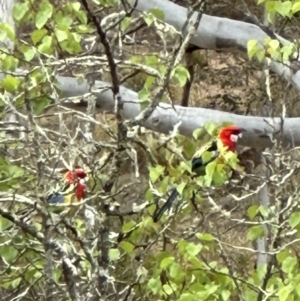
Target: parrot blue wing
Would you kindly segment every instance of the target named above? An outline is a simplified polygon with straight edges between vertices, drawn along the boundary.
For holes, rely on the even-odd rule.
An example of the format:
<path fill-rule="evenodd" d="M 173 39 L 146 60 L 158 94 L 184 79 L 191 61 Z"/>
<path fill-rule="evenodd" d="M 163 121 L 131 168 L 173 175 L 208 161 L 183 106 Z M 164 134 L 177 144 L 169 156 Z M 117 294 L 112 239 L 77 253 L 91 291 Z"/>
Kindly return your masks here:
<path fill-rule="evenodd" d="M 192 166 L 191 168 L 192 172 L 196 172 L 195 171 L 205 167 L 208 164 L 216 159 L 219 155 L 217 140 L 216 138 L 213 138 L 203 145 L 194 155 L 192 161 Z M 179 194 L 175 187 L 170 196 L 164 205 L 154 213 L 153 220 L 155 222 L 156 222 L 161 218 L 165 211 L 166 211 L 171 208 L 172 204 L 175 200 L 176 198 Z M 202 156 L 205 152 L 210 152 L 213 154 L 212 155 L 209 160 L 208 160 L 204 162 Z"/>
<path fill-rule="evenodd" d="M 63 203 L 65 199 L 65 195 L 64 195 L 57 193 L 52 193 L 54 194 L 50 194 L 47 198 L 47 202 L 51 204 Z"/>
<path fill-rule="evenodd" d="M 171 208 L 172 204 L 176 198 L 179 194 L 176 188 L 174 188 L 169 198 L 168 199 L 160 209 L 156 210 L 155 214 L 154 212 L 153 221 L 155 222 L 159 222 L 157 221 L 161 218 L 165 211 L 166 211 Z"/>
<path fill-rule="evenodd" d="M 216 139 L 212 139 L 214 140 L 211 140 L 201 147 L 194 155 L 192 161 L 192 165 L 191 169 L 193 173 L 195 171 L 200 167 L 208 165 L 208 164 L 216 159 L 219 155 L 219 153 Z M 212 153 L 212 157 L 207 161 L 204 162 L 202 156 L 204 152 L 210 152 Z"/>
<path fill-rule="evenodd" d="M 70 201 L 70 199 L 74 193 L 76 186 L 73 184 L 65 184 L 62 188 L 61 190 L 50 193 L 46 199 L 48 203 L 53 204 L 63 203 L 66 202 Z"/>

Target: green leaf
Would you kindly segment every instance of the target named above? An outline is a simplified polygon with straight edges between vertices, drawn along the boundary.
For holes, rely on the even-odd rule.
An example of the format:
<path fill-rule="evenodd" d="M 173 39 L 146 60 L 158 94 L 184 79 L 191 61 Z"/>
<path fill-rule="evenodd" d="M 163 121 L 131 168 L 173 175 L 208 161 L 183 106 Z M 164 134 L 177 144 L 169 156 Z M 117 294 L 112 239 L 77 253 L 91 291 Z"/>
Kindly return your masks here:
<path fill-rule="evenodd" d="M 279 41 L 275 39 L 272 39 L 268 44 L 270 48 L 271 46 L 272 50 L 276 51 L 279 47 L 280 45 Z"/>
<path fill-rule="evenodd" d="M 20 84 L 20 80 L 19 78 L 8 75 L 2 80 L 1 85 L 5 90 L 11 93 L 16 91 Z"/>
<path fill-rule="evenodd" d="M 8 38 L 13 41 L 15 40 L 15 32 L 13 27 L 6 23 L 1 23 L 0 21 L 0 28 L 1 36 L 0 36 L 2 41 L 6 39 L 7 38 Z"/>
<path fill-rule="evenodd" d="M 64 41 L 68 39 L 68 35 L 65 31 L 58 29 L 56 31 L 55 29 L 55 34 L 58 41 L 59 42 L 60 42 Z"/>
<path fill-rule="evenodd" d="M 24 56 L 24 57 L 27 62 L 30 62 L 34 57 L 36 53 L 36 51 L 34 47 L 27 47 L 22 51 Z"/>
<path fill-rule="evenodd" d="M 266 6 L 265 6 L 267 11 L 270 12 L 275 11 L 276 2 L 278 1 L 266 1 Z"/>
<path fill-rule="evenodd" d="M 259 210 L 260 214 L 264 217 L 268 217 L 269 213 L 269 209 L 267 207 L 263 206 L 259 206 Z"/>
<path fill-rule="evenodd" d="M 39 98 L 33 102 L 33 108 L 34 112 L 36 115 L 40 115 L 44 110 L 50 103 L 50 99 L 49 101 L 48 97 L 41 97 Z"/>
<path fill-rule="evenodd" d="M 82 24 L 87 25 L 87 20 L 88 22 L 87 16 L 85 12 L 86 11 L 80 10 L 76 11 L 75 10 L 75 14 L 78 19 L 79 19 Z"/>
<path fill-rule="evenodd" d="M 195 154 L 197 146 L 194 142 L 193 140 L 189 139 L 185 142 L 184 143 L 183 148 L 183 152 L 186 158 L 193 158 L 191 157 Z M 191 170 L 191 163 L 189 163 L 190 168 Z"/>
<path fill-rule="evenodd" d="M 12 246 L 6 245 L 2 245 L 0 248 L 0 252 L 2 257 L 9 263 L 13 262 L 16 258 L 18 255 L 18 251 Z"/>
<path fill-rule="evenodd" d="M 268 21 L 272 24 L 274 24 L 276 14 L 275 10 L 273 11 L 271 11 L 273 10 L 269 11 L 267 15 L 268 19 Z"/>
<path fill-rule="evenodd" d="M 173 288 L 175 287 L 173 287 L 168 284 L 164 284 L 162 288 L 162 290 L 163 290 L 165 294 L 170 295 L 172 295 L 173 294 L 175 289 Z"/>
<path fill-rule="evenodd" d="M 294 45 L 292 44 L 287 44 L 289 45 L 284 45 L 283 48 L 282 46 L 280 51 L 283 55 L 283 58 L 282 56 L 283 61 L 289 61 L 290 57 L 295 51 Z"/>
<path fill-rule="evenodd" d="M 205 185 L 209 187 L 210 185 L 211 187 L 211 183 L 213 179 L 213 175 L 216 169 L 217 163 L 218 162 L 214 161 L 210 163 L 206 166 L 205 170 L 206 172 L 206 173 L 204 177 L 205 181 Z"/>
<path fill-rule="evenodd" d="M 178 80 L 180 87 L 183 87 L 190 78 L 190 75 L 188 71 L 185 67 L 179 65 L 173 69 L 171 73 L 171 77 L 175 77 Z"/>
<path fill-rule="evenodd" d="M 156 294 L 160 291 L 161 285 L 161 283 L 159 279 L 157 279 L 151 278 L 148 282 L 147 286 L 149 287 L 152 292 L 152 293 Z"/>
<path fill-rule="evenodd" d="M 33 40 L 34 45 L 35 45 L 44 38 L 44 37 L 47 33 L 47 30 L 45 29 L 38 29 L 40 30 L 36 30 L 32 32 L 31 37 L 32 42 Z"/>
<path fill-rule="evenodd" d="M 61 277 L 62 275 L 62 269 L 55 269 L 54 273 L 52 274 L 53 276 L 53 280 L 57 283 Z"/>
<path fill-rule="evenodd" d="M 263 49 L 259 49 L 256 54 L 256 56 L 259 62 L 262 62 L 265 58 L 265 51 Z"/>
<path fill-rule="evenodd" d="M 299 225 L 300 221 L 300 212 L 294 212 L 290 215 L 289 219 L 289 223 L 292 228 L 294 228 Z"/>
<path fill-rule="evenodd" d="M 81 44 L 80 46 L 81 37 L 80 35 L 74 32 L 70 32 L 72 33 L 69 33 L 68 38 L 67 40 L 62 42 L 61 45 L 62 49 L 66 51 L 70 54 L 78 54 L 81 50 L 82 52 Z"/>
<path fill-rule="evenodd" d="M 148 12 L 150 13 L 158 19 L 162 20 L 162 22 L 165 18 L 165 15 L 163 10 L 156 8 L 151 8 L 153 9 L 149 9 Z"/>
<path fill-rule="evenodd" d="M 286 301 L 288 298 L 290 294 L 293 291 L 293 287 L 291 283 L 290 283 L 286 286 L 284 286 L 280 289 L 278 293 L 279 299 L 281 301 Z"/>
<path fill-rule="evenodd" d="M 288 273 L 292 273 L 296 266 L 298 265 L 297 260 L 295 257 L 290 257 L 290 256 L 286 258 L 282 263 L 282 268 L 283 272 Z"/>
<path fill-rule="evenodd" d="M 247 43 L 247 51 L 249 59 L 252 59 L 253 57 L 257 52 L 259 48 L 258 47 L 258 41 L 256 40 L 249 40 Z"/>
<path fill-rule="evenodd" d="M 10 283 L 11 287 L 13 288 L 17 288 L 22 280 L 22 277 L 18 277 L 20 278 L 13 279 Z"/>
<path fill-rule="evenodd" d="M 153 183 L 155 183 L 158 179 L 164 172 L 165 168 L 163 166 L 159 165 L 158 165 L 154 167 L 152 166 L 150 166 L 150 178 Z"/>
<path fill-rule="evenodd" d="M 284 250 L 282 251 L 276 255 L 276 257 L 279 263 L 281 263 L 288 257 L 289 257 L 290 254 L 289 253 L 287 250 Z"/>
<path fill-rule="evenodd" d="M 300 284 L 298 280 L 296 285 L 295 283 L 294 290 L 296 294 L 296 296 L 297 298 L 298 296 L 297 301 L 300 296 Z"/>
<path fill-rule="evenodd" d="M 50 36 L 45 36 L 42 41 L 42 43 L 38 46 L 38 50 L 43 53 L 50 54 L 51 54 L 53 50 L 52 47 L 52 37 Z"/>
<path fill-rule="evenodd" d="M 205 133 L 205 129 L 201 127 L 202 128 L 198 128 L 193 131 L 193 137 L 197 140 Z"/>
<path fill-rule="evenodd" d="M 214 122 L 206 122 L 204 126 L 204 127 L 210 136 L 215 136 L 218 129 L 218 124 Z"/>
<path fill-rule="evenodd" d="M 22 20 L 26 13 L 28 12 L 29 8 L 29 2 L 26 2 L 22 3 L 15 3 L 14 7 L 13 8 L 13 15 L 14 19 L 18 21 Z"/>
<path fill-rule="evenodd" d="M 136 224 L 136 222 L 135 222 L 131 220 L 132 221 L 130 221 L 126 223 L 122 226 L 122 233 L 127 233 L 131 231 L 135 228 Z"/>
<path fill-rule="evenodd" d="M 273 57 L 274 57 L 278 56 L 280 48 L 280 44 L 278 40 L 272 39 L 274 40 L 270 40 L 267 44 L 268 46 L 267 53 Z"/>
<path fill-rule="evenodd" d="M 169 272 L 171 277 L 177 279 L 178 279 L 182 276 L 181 274 L 185 275 L 182 270 L 181 265 L 175 262 L 173 262 L 170 267 Z"/>
<path fill-rule="evenodd" d="M 1 215 L 0 220 L 0 231 L 6 230 L 6 229 L 12 225 L 13 225 L 13 223 L 5 218 L 4 219 Z M 0 177 L 1 179 L 1 175 Z"/>
<path fill-rule="evenodd" d="M 76 29 L 78 33 L 82 34 L 91 33 L 91 28 L 89 26 L 85 25 L 79 25 L 75 27 L 77 28 Z"/>
<path fill-rule="evenodd" d="M 153 22 L 155 18 L 152 14 L 147 13 L 146 12 L 143 16 L 145 23 L 149 26 L 147 27 L 151 26 L 151 25 Z"/>
<path fill-rule="evenodd" d="M 187 184 L 186 182 L 182 182 L 176 187 L 178 188 L 176 188 L 179 194 L 182 195 L 183 191 Z"/>
<path fill-rule="evenodd" d="M 253 206 L 250 206 L 247 210 L 248 215 L 251 220 L 257 215 L 259 211 L 258 210 L 259 206 L 255 205 L 251 205 Z"/>
<path fill-rule="evenodd" d="M 159 60 L 158 62 L 158 57 L 155 55 L 150 55 L 146 57 L 145 64 L 150 67 L 153 67 L 154 68 L 158 66 Z"/>
<path fill-rule="evenodd" d="M 53 10 L 53 6 L 49 2 L 43 1 L 38 12 L 36 15 L 35 22 L 36 27 L 39 29 L 40 29 L 45 25 L 48 20 L 48 19 L 52 17 Z"/>
<path fill-rule="evenodd" d="M 230 176 L 224 169 L 225 165 L 223 164 L 217 164 L 217 166 L 216 170 L 213 175 L 212 182 L 214 186 L 218 187 L 223 186 L 225 182 Z"/>
<path fill-rule="evenodd" d="M 280 14 L 285 17 L 285 16 L 289 16 L 291 12 L 292 8 L 292 4 L 291 1 L 286 1 L 282 2 L 276 1 L 275 6 L 275 10 Z"/>
<path fill-rule="evenodd" d="M 127 30 L 127 29 L 130 25 L 132 21 L 132 18 L 130 17 L 126 17 L 122 20 L 121 25 L 121 29 L 123 32 Z"/>
<path fill-rule="evenodd" d="M 147 76 L 146 80 L 144 84 L 144 88 L 147 90 L 149 90 L 150 86 L 151 88 L 155 82 L 155 77 L 151 76 Z"/>
<path fill-rule="evenodd" d="M 256 276 L 257 276 L 259 281 L 262 281 L 265 277 L 267 269 L 267 264 L 265 263 L 263 263 L 259 265 L 256 270 Z"/>
<path fill-rule="evenodd" d="M 130 57 L 130 62 L 134 64 L 137 64 L 142 62 L 142 60 L 141 56 L 134 55 Z"/>
<path fill-rule="evenodd" d="M 212 234 L 206 233 L 197 233 L 196 236 L 199 240 L 206 241 L 214 241 L 214 236 Z"/>
<path fill-rule="evenodd" d="M 298 12 L 299 10 L 300 12 L 300 2 L 295 2 L 297 3 L 293 3 L 292 9 L 292 13 L 294 14 Z"/>
<path fill-rule="evenodd" d="M 202 250 L 202 245 L 200 244 L 189 243 L 186 248 L 186 252 L 191 256 L 195 256 L 199 254 L 198 253 Z"/>
<path fill-rule="evenodd" d="M 76 12 L 80 10 L 81 6 L 81 3 L 79 2 L 72 2 L 74 3 L 71 2 L 70 4 L 72 9 Z"/>
<path fill-rule="evenodd" d="M 71 26 L 73 23 L 73 19 L 69 16 L 68 15 L 66 16 L 62 14 L 62 12 L 58 11 L 60 12 L 56 12 L 55 16 L 54 14 L 54 19 L 60 29 L 69 30 Z"/>
<path fill-rule="evenodd" d="M 213 156 L 214 155 L 213 153 L 209 151 L 205 151 L 201 156 L 204 163 L 208 162 Z"/>
<path fill-rule="evenodd" d="M 227 301 L 231 295 L 231 292 L 227 290 L 222 290 L 221 294 L 223 301 Z"/>
<path fill-rule="evenodd" d="M 134 251 L 135 246 L 129 242 L 125 241 L 121 241 L 123 242 L 120 242 L 120 246 L 125 252 L 130 254 L 131 253 Z"/>
<path fill-rule="evenodd" d="M 15 71 L 18 66 L 19 60 L 14 57 L 10 55 L 3 54 L 1 64 L 2 62 L 2 71 Z M 1 29 L 0 31 L 1 33 Z"/>
<path fill-rule="evenodd" d="M 259 226 L 254 226 L 249 229 L 248 234 L 247 236 L 249 240 L 254 240 L 258 238 L 261 238 L 265 236 L 265 231 L 262 225 L 257 225 Z"/>
<path fill-rule="evenodd" d="M 160 266 L 161 269 L 164 269 L 170 265 L 175 261 L 175 258 L 173 257 L 169 257 L 165 258 L 161 261 Z"/>
<path fill-rule="evenodd" d="M 148 89 L 142 88 L 138 93 L 138 99 L 143 101 L 144 100 L 149 100 L 150 96 L 150 91 Z"/>
<path fill-rule="evenodd" d="M 179 297 L 178 301 L 191 301 L 198 300 L 200 299 L 195 299 L 195 297 L 193 293 L 181 293 L 180 297 Z"/>
<path fill-rule="evenodd" d="M 114 261 L 119 259 L 120 257 L 120 253 L 119 249 L 115 248 L 111 248 L 113 249 L 109 249 L 109 256 L 110 260 Z"/>

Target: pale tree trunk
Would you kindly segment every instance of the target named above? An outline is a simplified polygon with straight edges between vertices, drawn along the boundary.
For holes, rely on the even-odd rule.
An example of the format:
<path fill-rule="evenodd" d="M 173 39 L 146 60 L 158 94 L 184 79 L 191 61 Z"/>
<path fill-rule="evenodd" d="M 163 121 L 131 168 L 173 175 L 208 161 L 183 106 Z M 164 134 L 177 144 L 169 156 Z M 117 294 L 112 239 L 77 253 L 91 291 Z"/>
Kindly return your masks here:
<path fill-rule="evenodd" d="M 17 0 L 0 0 L 0 22 L 6 23 L 13 27 L 14 30 L 15 28 L 15 24 L 13 18 L 13 7 Z M 7 52 L 8 52 L 12 53 L 14 49 L 14 42 L 12 41 L 8 38 L 7 38 L 2 42 L 0 42 L 0 48 L 2 48 Z M 17 118 L 15 114 L 11 112 L 9 108 L 7 108 L 7 113 L 4 118 L 5 122 L 12 124 L 17 122 Z"/>
<path fill-rule="evenodd" d="M 12 13 L 14 4 L 18 1 L 16 0 L 0 0 L 0 22 L 6 23 L 10 25 L 15 29 L 15 24 L 13 19 L 13 15 Z M 7 39 L 2 42 L 0 42 L 0 47 L 2 47 L 12 52 L 14 48 L 14 42 L 9 39 Z"/>
<path fill-rule="evenodd" d="M 262 238 L 257 238 L 257 249 L 258 253 L 256 265 L 258 269 L 258 267 L 263 264 L 267 265 L 270 258 L 267 256 L 268 248 L 267 238 L 269 230 L 266 224 L 262 224 L 266 235 Z M 269 108 L 273 109 L 273 105 L 271 92 L 269 82 L 270 73 L 269 70 L 269 64 L 265 63 L 263 68 L 265 76 L 265 88 L 267 96 L 268 96 L 267 107 L 263 112 L 265 112 L 271 116 Z M 259 201 L 261 206 L 267 209 L 270 205 L 270 201 L 269 186 L 267 183 L 258 194 Z M 263 165 L 262 172 L 261 170 L 262 176 L 268 179 L 270 175 L 270 172 L 266 166 L 266 160 L 261 153 L 261 161 Z M 264 25 L 268 27 L 271 25 L 269 22 L 267 17 L 268 13 L 265 7 L 264 16 L 264 22 L 263 20 Z"/>
<path fill-rule="evenodd" d="M 293 145 L 300 146 L 300 135 L 299 126 L 300 118 L 285 118 L 283 125 L 280 117 L 274 118 L 271 117 L 267 118 L 256 116 L 244 116 L 215 110 L 200 108 L 173 106 L 162 102 L 143 125 L 157 132 L 168 133 L 173 130 L 174 126 L 180 121 L 179 130 L 181 134 L 190 136 L 196 128 L 202 127 L 208 121 L 214 121 L 220 123 L 226 121 L 230 121 L 247 130 L 241 142 L 244 145 L 263 148 L 272 146 L 272 144 L 266 133 L 278 132 L 282 125 L 283 134 L 283 141 L 284 145 L 289 146 Z M 260 42 L 267 36 L 260 28 L 255 25 L 229 19 L 203 15 L 197 33 L 193 36 L 192 41 L 195 45 L 204 48 L 211 48 L 215 49 L 223 43 L 229 46 L 241 48 L 245 48 L 247 41 L 252 38 L 257 38 Z M 165 0 L 139 0 L 137 8 L 143 11 L 155 6 L 161 8 L 165 11 L 166 22 L 176 27 L 181 28 L 186 18 L 187 9 Z M 85 81 L 78 83 L 75 78 L 56 76 L 63 97 L 68 98 L 82 96 L 90 91 L 90 85 Z M 120 92 L 122 100 L 124 104 L 123 109 L 124 118 L 129 119 L 134 118 L 141 113 L 141 108 L 137 93 L 124 87 L 120 87 Z M 100 111 L 105 111 L 114 112 L 115 101 L 111 90 L 95 92 L 97 109 Z M 286 67 L 282 64 L 274 62 L 271 65 L 271 69 L 292 82 L 300 88 L 300 72 L 293 73 L 290 68 Z M 12 22 L 11 13 L 13 4 L 16 0 L 8 1 L 0 0 L 2 4 L 1 18 Z M 70 100 L 67 105 L 76 110 L 82 109 L 83 105 L 74 103 Z M 96 80 L 95 87 L 106 87 L 110 84 Z M 0 72 L 0 80 L 4 79 L 4 74 Z M 299 82 L 296 81 L 299 76 Z"/>

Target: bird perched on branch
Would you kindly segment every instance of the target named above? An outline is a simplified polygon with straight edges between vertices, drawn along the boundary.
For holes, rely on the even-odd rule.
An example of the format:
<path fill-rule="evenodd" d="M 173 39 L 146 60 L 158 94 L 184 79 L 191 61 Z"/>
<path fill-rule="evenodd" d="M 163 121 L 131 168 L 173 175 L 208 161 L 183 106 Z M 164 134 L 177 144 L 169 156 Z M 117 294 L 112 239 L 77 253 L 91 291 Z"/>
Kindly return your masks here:
<path fill-rule="evenodd" d="M 66 172 L 64 176 L 64 184 L 62 188 L 58 191 L 51 193 L 46 199 L 48 203 L 53 204 L 66 203 L 79 202 L 85 197 L 86 187 L 85 179 L 87 175 L 83 169 L 78 168 L 71 171 Z"/>
<path fill-rule="evenodd" d="M 224 156 L 229 152 L 235 152 L 238 139 L 242 137 L 242 129 L 236 126 L 227 126 L 220 129 L 218 135 L 214 137 L 200 148 L 193 156 L 192 161 L 191 171 L 198 176 L 206 174 L 206 167 L 214 161 L 221 163 L 224 163 L 225 159 Z M 161 218 L 165 211 L 171 208 L 172 204 L 176 198 L 180 194 L 175 187 L 170 196 L 164 205 L 154 213 L 153 221 L 156 222 Z"/>
<path fill-rule="evenodd" d="M 60 188 L 52 192 L 46 197 L 46 201 L 50 204 L 57 204 L 78 202 L 82 200 L 85 196 L 86 188 L 85 179 L 87 176 L 87 172 L 80 168 L 76 168 L 66 172 L 63 177 L 64 181 Z M 41 216 L 36 212 L 36 208 L 31 208 L 27 207 L 17 211 L 16 215 L 20 217 L 21 220 L 25 222 L 29 222 L 32 218 L 36 221 L 40 220 Z M 57 208 L 53 211 L 58 212 Z"/>

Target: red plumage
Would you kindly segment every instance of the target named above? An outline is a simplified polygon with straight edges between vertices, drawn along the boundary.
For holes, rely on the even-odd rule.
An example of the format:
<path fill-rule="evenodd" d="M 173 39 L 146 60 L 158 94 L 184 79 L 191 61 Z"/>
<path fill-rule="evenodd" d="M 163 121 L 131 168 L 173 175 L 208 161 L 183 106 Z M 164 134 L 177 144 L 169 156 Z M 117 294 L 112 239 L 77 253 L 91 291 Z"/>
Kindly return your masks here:
<path fill-rule="evenodd" d="M 66 172 L 64 176 L 64 178 L 69 182 L 67 183 L 76 185 L 75 192 L 76 197 L 78 200 L 82 200 L 80 199 L 84 198 L 85 192 L 86 187 L 84 179 L 87 175 L 85 171 L 82 169 L 78 169 L 80 168 L 70 171 Z"/>
<path fill-rule="evenodd" d="M 228 147 L 228 150 L 233 151 L 237 150 L 236 149 L 236 143 L 238 139 L 233 137 L 236 136 L 240 137 L 243 130 L 236 126 L 227 126 L 223 128 L 219 131 L 218 138 L 222 141 L 223 145 Z"/>

